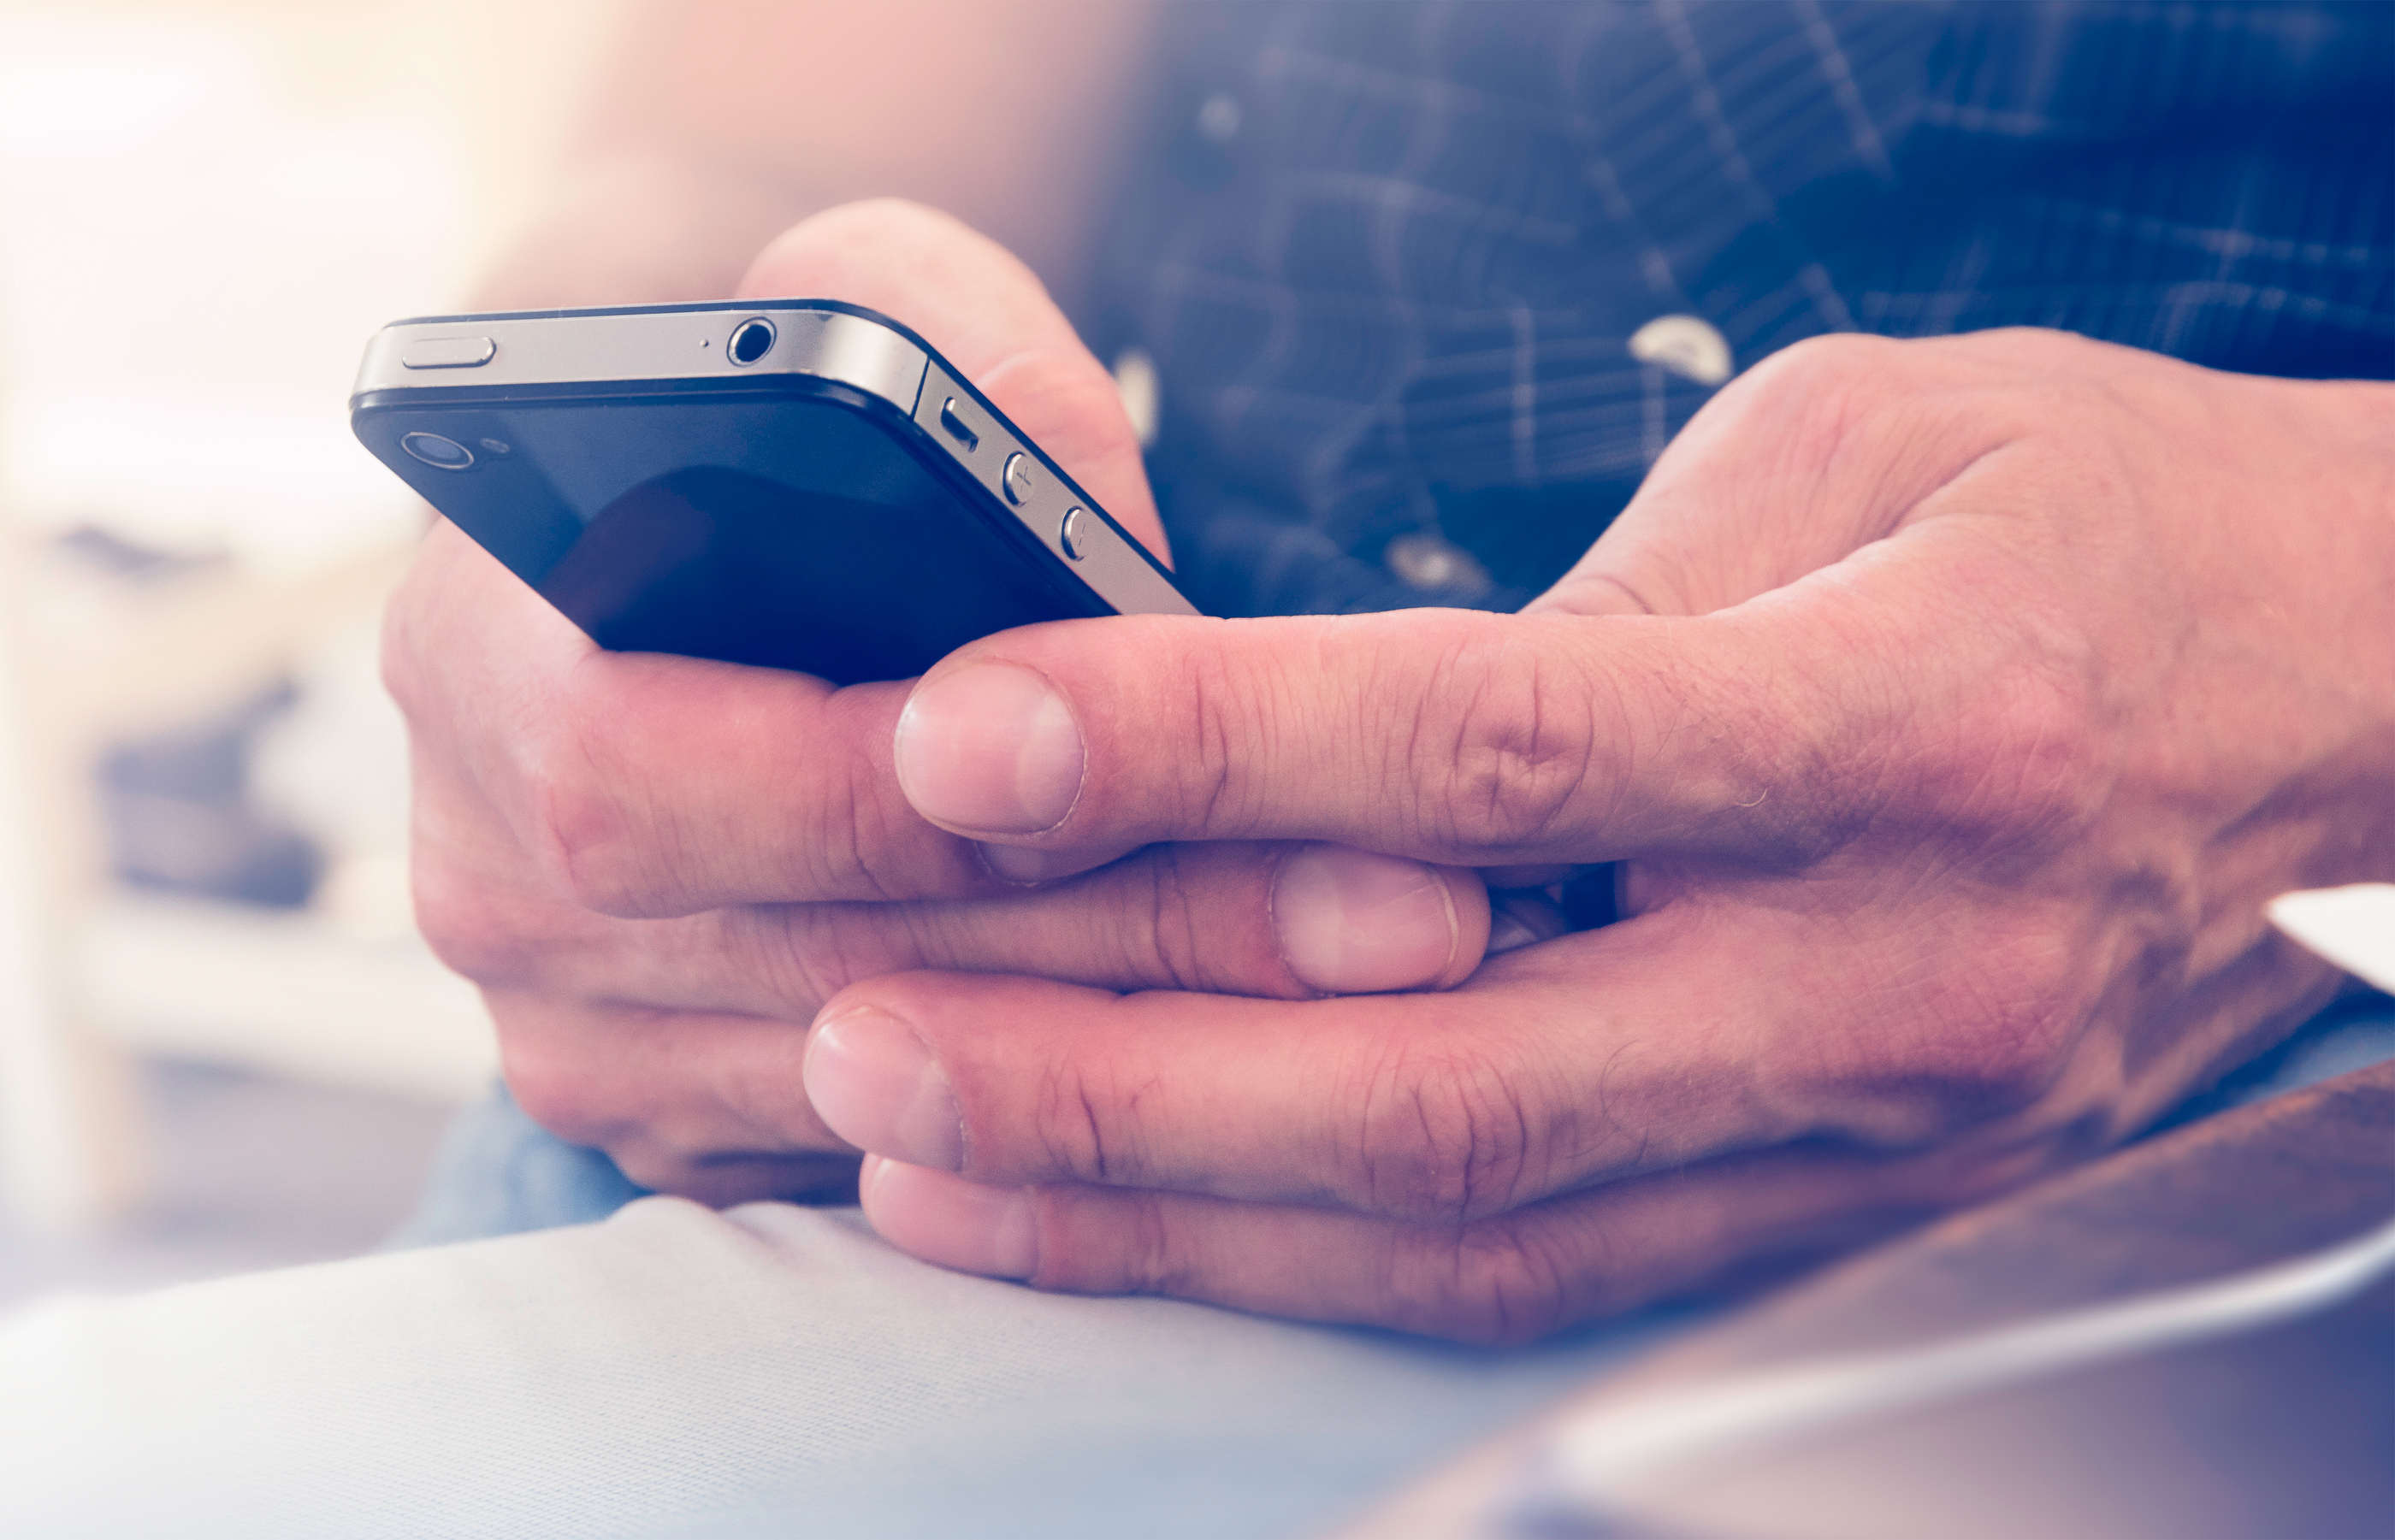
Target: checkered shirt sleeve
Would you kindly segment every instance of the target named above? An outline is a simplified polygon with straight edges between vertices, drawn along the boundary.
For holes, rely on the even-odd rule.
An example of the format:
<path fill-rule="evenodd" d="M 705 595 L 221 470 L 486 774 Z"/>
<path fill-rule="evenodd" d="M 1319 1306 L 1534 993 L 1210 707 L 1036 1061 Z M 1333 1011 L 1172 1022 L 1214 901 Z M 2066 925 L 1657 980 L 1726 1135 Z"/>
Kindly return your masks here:
<path fill-rule="evenodd" d="M 1224 612 L 1354 610 L 1430 602 L 1518 605 L 1584 549 L 1719 379 L 1634 355 L 1631 338 L 1659 316 L 1690 317 L 1739 369 L 1806 336 L 1847 330 L 1910 337 L 2016 324 L 2058 327 L 2234 370 L 2291 375 L 2385 377 L 2395 373 L 2395 6 L 2384 4 L 1837 4 L 1831 0 L 1249 4 L 1177 10 L 1157 149 L 1126 204 L 1106 260 L 1119 336 L 1154 354 L 1165 384 L 1166 434 L 1155 459 L 1176 545 L 1202 601 Z"/>

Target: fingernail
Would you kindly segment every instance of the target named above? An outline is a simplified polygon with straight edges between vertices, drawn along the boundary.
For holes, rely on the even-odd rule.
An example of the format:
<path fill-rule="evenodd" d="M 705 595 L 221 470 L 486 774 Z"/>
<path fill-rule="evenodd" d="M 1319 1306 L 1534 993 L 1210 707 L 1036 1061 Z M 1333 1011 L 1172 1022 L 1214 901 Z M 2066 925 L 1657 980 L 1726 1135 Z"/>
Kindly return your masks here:
<path fill-rule="evenodd" d="M 1059 824 L 1075 805 L 1082 783 L 1084 757 L 1079 731 L 1064 698 L 1038 672 L 1012 664 L 972 665 L 917 687 L 901 715 L 894 739 L 895 770 L 902 788 L 919 812 L 934 822 L 961 828 L 1008 833 L 1036 833 Z"/>
<path fill-rule="evenodd" d="M 973 846 L 982 857 L 982 862 L 997 879 L 1029 886 L 1047 877 L 1047 850 L 1027 850 L 1022 846 Z"/>
<path fill-rule="evenodd" d="M 1074 875 L 1090 867 L 1087 860 L 1076 860 L 1072 852 L 1056 852 L 982 842 L 974 846 L 986 867 L 997 876 L 1009 883 L 1028 886 L 1047 881 L 1056 876 Z"/>
<path fill-rule="evenodd" d="M 920 1258 L 953 1270 L 1008 1279 L 1028 1279 L 1037 1272 L 1038 1244 L 1036 1219 L 1028 1189 L 984 1186 L 944 1172 L 870 1157 L 860 1183 L 863 1206 L 876 1231 L 893 1244 Z"/>
<path fill-rule="evenodd" d="M 1006 882 L 1025 886 L 1058 881 L 1110 864 L 1141 847 L 1112 845 L 1096 849 L 1081 848 L 1050 850 L 977 841 L 974 847 L 988 871 Z"/>
<path fill-rule="evenodd" d="M 802 1063 L 802 1086 L 817 1113 L 831 1130 L 861 1150 L 919 1165 L 954 1172 L 963 1165 L 962 1119 L 948 1079 L 915 1032 L 899 1019 L 873 1007 L 862 1007 L 816 1027 Z"/>
<path fill-rule="evenodd" d="M 1282 957 L 1301 982 L 1324 993 L 1349 994 L 1419 988 L 1436 981 L 1451 961 L 1458 940 L 1458 920 L 1449 889 L 1433 870 L 1422 863 L 1326 842 L 1302 846 L 1283 859 L 1275 879 L 1270 910 Z"/>

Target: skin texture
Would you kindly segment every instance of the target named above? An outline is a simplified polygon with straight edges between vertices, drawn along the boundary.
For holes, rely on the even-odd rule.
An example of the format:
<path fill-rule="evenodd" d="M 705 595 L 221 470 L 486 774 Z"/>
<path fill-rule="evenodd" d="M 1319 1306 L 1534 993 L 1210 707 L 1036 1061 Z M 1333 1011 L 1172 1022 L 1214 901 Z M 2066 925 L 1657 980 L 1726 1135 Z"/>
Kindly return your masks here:
<path fill-rule="evenodd" d="M 1621 862 L 1626 922 L 1495 956 L 1452 993 L 1302 1002 L 1094 989 L 1033 979 L 913 974 L 852 985 L 818 1019 L 806 1080 L 820 1116 L 865 1150 L 865 1207 L 883 1235 L 932 1260 L 1065 1290 L 1158 1292 L 1270 1312 L 1507 1342 L 1983 1196 L 2109 1147 L 2325 1003 L 2338 977 L 2269 928 L 2261 906 L 2281 890 L 2395 875 L 2395 413 L 2386 387 L 2241 378 L 2058 334 L 2021 331 L 1916 342 L 1830 337 L 1787 350 L 1728 387 L 1672 446 L 1624 518 L 1555 589 L 1518 617 L 1449 612 L 1240 622 L 1138 618 L 1031 627 L 967 647 L 927 676 L 899 729 L 896 773 L 920 811 L 956 833 L 1069 859 L 1151 840 L 1326 839 L 1449 864 Z M 1039 752 L 1079 757 L 1069 808 L 1033 795 L 999 720 L 1039 694 L 972 689 L 969 671 L 995 666 L 1048 685 Z"/>
<path fill-rule="evenodd" d="M 1186 989 L 1309 998 L 1327 992 L 1447 987 L 1473 971 L 1489 937 L 1489 902 L 1474 873 L 1297 841 L 1244 841 L 1032 859 L 1034 875 L 1105 869 L 1035 889 L 995 871 L 975 845 L 933 827 L 907 806 L 890 768 L 906 683 L 833 688 L 802 676 L 661 655 L 605 653 L 450 525 L 437 525 L 386 619 L 385 678 L 410 722 L 415 783 L 414 873 L 419 927 L 443 960 L 484 988 L 510 1088 L 530 1114 L 563 1138 L 606 1149 L 637 1182 L 717 1203 L 840 1191 L 853 1178 L 855 1152 L 814 1117 L 800 1078 L 806 1026 L 826 999 L 857 978 L 925 967 L 1021 971 L 1110 989 Z M 910 204 L 851 204 L 798 225 L 757 259 L 742 293 L 833 295 L 893 312 L 933 341 L 1133 533 L 1164 550 L 1135 441 L 1111 382 L 1024 264 L 952 219 Z"/>

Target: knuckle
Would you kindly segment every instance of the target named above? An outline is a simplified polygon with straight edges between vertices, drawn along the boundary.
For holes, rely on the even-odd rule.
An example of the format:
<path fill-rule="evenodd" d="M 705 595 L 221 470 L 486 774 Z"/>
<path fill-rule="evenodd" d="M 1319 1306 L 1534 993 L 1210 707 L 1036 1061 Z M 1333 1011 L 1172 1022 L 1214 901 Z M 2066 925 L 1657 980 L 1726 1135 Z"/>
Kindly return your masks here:
<path fill-rule="evenodd" d="M 1122 869 L 1127 890 L 1092 915 L 1113 938 L 1106 964 L 1123 982 L 1141 988 L 1308 999 L 1314 994 L 1294 981 L 1273 936 L 1272 905 L 1277 870 L 1294 845 L 1218 843 L 1202 845 L 1167 843 L 1154 846 Z"/>
<path fill-rule="evenodd" d="M 1169 1198 L 1157 1192 L 1060 1185 L 1037 1188 L 1034 1206 L 1039 1217 L 1038 1271 L 1031 1283 L 1043 1290 L 1093 1294 L 1142 1294 L 1197 1298 L 1208 1292 L 1206 1278 L 1186 1254 L 1169 1215 L 1168 1204 L 1205 1202 L 1184 1195 Z"/>
<path fill-rule="evenodd" d="M 534 1122 L 567 1143 L 596 1147 L 620 1143 L 629 1151 L 646 1142 L 622 1139 L 632 1124 L 589 1055 L 573 1051 L 573 1044 L 558 1041 L 554 1033 L 513 1029 L 502 1015 L 499 1033 L 503 1079 L 519 1108 Z"/>
<path fill-rule="evenodd" d="M 993 399 L 1062 464 L 1076 474 L 1085 476 L 1118 453 L 1136 451 L 1136 439 L 1111 375 L 1069 334 L 1052 342 L 1025 345 L 983 374 L 983 384 Z"/>
<path fill-rule="evenodd" d="M 532 858 L 554 889 L 583 909 L 621 917 L 642 917 L 655 910 L 655 898 L 638 867 L 636 832 L 626 798 L 631 781 L 606 764 L 603 747 L 589 736 L 561 727 L 529 732 L 516 749 L 515 769 L 524 817 L 521 836 Z"/>
<path fill-rule="evenodd" d="M 1966 844 L 2003 871 L 2011 860 L 2032 861 L 2079 836 L 2098 818 L 2118 755 L 2118 742 L 2091 656 L 2051 638 L 2032 655 L 1974 674 L 1968 689 L 1958 692 L 1950 710 L 1920 717 L 1944 726 L 1918 732 L 1908 777 L 1920 822 L 1938 831 L 1943 844 Z"/>
<path fill-rule="evenodd" d="M 1863 1089 L 1862 1111 L 1846 1131 L 1869 1148 L 1898 1152 L 1934 1147 L 1965 1129 L 2018 1116 L 2039 1105 L 2052 1092 L 2096 1004 L 2072 947 L 2061 932 L 2031 923 L 2005 924 L 1991 920 L 1970 963 L 1938 969 L 1907 1002 L 1908 1027 L 1893 1042 L 1886 1033 L 1866 1034 L 1844 1073 L 1849 1083 Z"/>
<path fill-rule="evenodd" d="M 1262 648 L 1243 656 L 1241 622 L 1227 622 L 1213 629 L 1212 647 L 1192 649 L 1188 657 L 1184 716 L 1169 737 L 1174 752 L 1177 822 L 1184 827 L 1218 832 L 1246 824 L 1264 810 L 1248 767 L 1277 762 L 1272 730 L 1289 694 L 1274 671 L 1275 652 Z"/>
<path fill-rule="evenodd" d="M 945 276 L 966 270 L 981 283 L 1012 281 L 1041 296 L 1034 279 L 1012 255 L 952 215 L 922 203 L 886 194 L 836 204 L 800 220 L 773 240 L 750 267 L 740 287 L 747 294 L 844 293 L 927 324 L 942 318 L 919 314 L 925 275 Z M 943 349 L 978 380 L 989 361 L 973 355 L 972 337 L 939 337 L 936 328 L 928 328 Z"/>
<path fill-rule="evenodd" d="M 1438 688 L 1411 704 L 1418 715 L 1407 737 L 1434 762 L 1414 767 L 1405 784 L 1430 789 L 1436 800 L 1420 813 L 1431 831 L 1462 848 L 1489 852 L 1542 847 L 1571 823 L 1594 770 L 1599 704 L 1580 689 L 1556 688 L 1542 677 L 1540 649 L 1509 638 L 1487 640 L 1467 637 L 1450 651 Z"/>
<path fill-rule="evenodd" d="M 1517 1346 L 1542 1337 L 1568 1323 L 1574 1290 L 1570 1267 L 1552 1247 L 1542 1244 L 1540 1229 L 1501 1218 L 1448 1230 L 1423 1230 L 1407 1234 L 1395 1248 L 1381 1305 L 1384 1319 L 1406 1329 L 1484 1347 Z"/>
<path fill-rule="evenodd" d="M 1957 362 L 1917 341 L 1840 334 L 1807 338 L 1766 359 L 1723 393 L 1732 403 L 1731 416 L 1758 465 L 1768 467 L 1776 501 L 1789 511 L 1779 516 L 1813 526 L 1846 528 L 1863 506 L 1875 506 L 1891 484 L 1892 468 L 1945 436 L 1925 414 L 1924 401 L 1956 380 Z M 1899 499 L 1850 529 L 1857 545 L 1886 533 Z M 1784 494 L 1789 486 L 1812 486 L 1810 496 L 1793 499 Z"/>
<path fill-rule="evenodd" d="M 1462 1221 L 1511 1208 L 1537 1191 L 1546 1174 L 1545 1133 L 1530 1110 L 1530 1088 L 1520 1075 L 1504 1073 L 1467 1047 L 1440 1043 L 1426 1033 L 1398 1041 L 1357 1082 L 1360 1189 L 1351 1197 L 1372 1212 L 1408 1218 Z"/>
<path fill-rule="evenodd" d="M 852 755 L 839 793 L 812 798 L 802 806 L 812 830 L 801 853 L 797 892 L 820 896 L 853 895 L 880 903 L 925 893 L 924 878 L 899 853 L 909 849 L 906 823 L 913 815 L 891 805 L 878 762 Z"/>
<path fill-rule="evenodd" d="M 443 859 L 425 855 L 420 849 L 412 872 L 415 915 L 419 933 L 443 965 L 480 985 L 494 986 L 525 982 L 535 944 L 523 924 L 524 909 Z"/>
<path fill-rule="evenodd" d="M 1169 844 L 1154 849 L 1146 863 L 1148 902 L 1144 911 L 1134 906 L 1124 913 L 1140 923 L 1131 961 L 1133 971 L 1148 975 L 1154 987 L 1185 991 L 1213 985 L 1202 939 L 1205 919 L 1202 902 L 1192 887 L 1193 874 L 1180 847 Z"/>
<path fill-rule="evenodd" d="M 520 836 L 556 891 L 588 911 L 631 919 L 675 913 L 673 888 L 657 869 L 676 861 L 674 812 L 643 757 L 655 733 L 686 731 L 685 718 L 663 707 L 677 704 L 673 681 L 642 661 L 597 653 L 583 657 L 558 678 L 538 706 L 513 723 L 510 752 Z"/>
<path fill-rule="evenodd" d="M 1102 1186 L 1139 1186 L 1149 1165 L 1137 1133 L 1144 1118 L 1154 1115 L 1154 1101 L 1166 1091 L 1161 1079 L 1151 1077 L 1136 1084 L 1125 1082 L 1117 1064 L 1085 1056 L 1051 1065 L 1042 1079 L 1035 1105 L 1035 1138 L 1040 1150 L 1040 1169 Z"/>
<path fill-rule="evenodd" d="M 1840 333 L 1805 338 L 1766 357 L 1732 384 L 1740 405 L 1757 414 L 1827 428 L 1834 438 L 1844 426 L 1866 419 L 1902 396 L 1911 361 L 1918 355 L 1904 343 L 1891 338 Z"/>
<path fill-rule="evenodd" d="M 2083 981 L 2084 967 L 2069 941 L 2058 932 L 2031 925 L 2016 937 L 1996 937 L 1964 977 L 1970 993 L 1947 1040 L 1947 1052 L 1936 1065 L 1959 1093 L 1961 1121 L 1980 1121 L 2023 1110 L 2043 1099 L 2059 1075 L 2095 1003 Z"/>
<path fill-rule="evenodd" d="M 885 915 L 840 905 L 772 904 L 734 906 L 706 913 L 690 929 L 711 964 L 748 978 L 798 1019 L 808 1018 L 849 983 L 919 965 L 935 951 L 920 934 L 894 943 L 882 923 L 920 921 L 920 914 L 910 906 L 891 905 Z"/>

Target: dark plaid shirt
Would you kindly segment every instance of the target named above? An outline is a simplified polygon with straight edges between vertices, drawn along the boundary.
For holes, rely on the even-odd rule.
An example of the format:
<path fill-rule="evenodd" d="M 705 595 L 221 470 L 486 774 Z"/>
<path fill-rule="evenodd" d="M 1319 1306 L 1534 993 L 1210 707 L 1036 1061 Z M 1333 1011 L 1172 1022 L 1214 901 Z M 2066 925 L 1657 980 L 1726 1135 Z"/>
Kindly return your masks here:
<path fill-rule="evenodd" d="M 1148 349 L 1162 375 L 1166 426 L 1152 460 L 1183 569 L 1202 604 L 1223 614 L 1352 610 L 1430 602 L 1514 607 L 1560 573 L 1600 531 L 1713 387 L 1632 355 L 1629 338 L 1658 316 L 1695 317 L 1724 341 L 1736 369 L 1806 336 L 1849 330 L 1912 337 L 2018 323 L 2059 327 L 2233 370 L 2295 376 L 2395 375 L 2395 4 L 1841 4 L 1825 0 L 1182 4 L 1172 10 L 1159 141 L 1121 210 L 1108 258 L 1112 338 Z"/>

